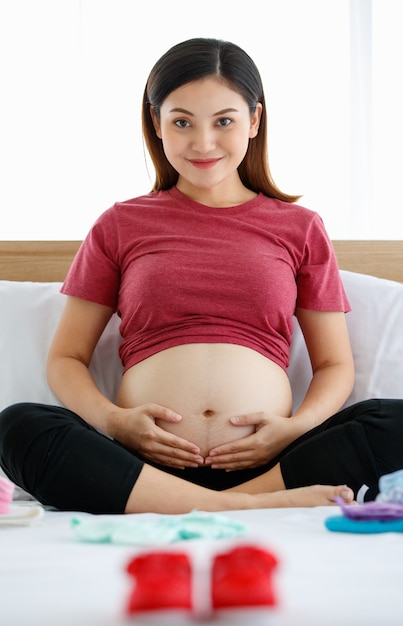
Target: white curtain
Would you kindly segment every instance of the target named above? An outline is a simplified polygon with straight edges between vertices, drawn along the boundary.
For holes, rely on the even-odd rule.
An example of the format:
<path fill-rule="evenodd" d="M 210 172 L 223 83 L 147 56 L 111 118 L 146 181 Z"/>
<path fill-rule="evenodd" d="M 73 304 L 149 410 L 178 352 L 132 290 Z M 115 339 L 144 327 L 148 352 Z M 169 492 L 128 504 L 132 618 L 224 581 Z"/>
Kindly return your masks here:
<path fill-rule="evenodd" d="M 149 191 L 153 177 L 145 159 L 140 126 L 140 103 L 146 77 L 156 59 L 173 43 L 195 36 L 212 36 L 236 41 L 255 59 L 263 78 L 268 106 L 270 162 L 274 178 L 284 191 L 303 195 L 300 203 L 321 213 L 332 238 L 402 238 L 401 201 L 398 192 L 403 138 L 401 72 L 400 0 L 257 0 L 249 5 L 234 3 L 230 0 L 207 0 L 196 6 L 184 0 L 154 0 L 147 13 L 137 0 L 0 0 L 0 239 L 81 239 L 100 212 L 115 202 Z"/>

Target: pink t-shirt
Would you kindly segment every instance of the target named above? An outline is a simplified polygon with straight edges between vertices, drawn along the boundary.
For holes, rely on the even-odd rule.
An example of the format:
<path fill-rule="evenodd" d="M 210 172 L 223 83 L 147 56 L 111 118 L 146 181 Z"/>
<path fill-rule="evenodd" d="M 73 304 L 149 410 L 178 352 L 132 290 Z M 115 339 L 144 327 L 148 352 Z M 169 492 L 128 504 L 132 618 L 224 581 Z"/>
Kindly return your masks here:
<path fill-rule="evenodd" d="M 321 311 L 346 311 L 350 310 L 340 277 L 333 248 L 318 214 L 300 206 L 269 198 L 262 194 L 242 205 L 225 208 L 212 208 L 191 200 L 176 188 L 115 204 L 98 218 L 79 250 L 62 288 L 63 293 L 114 308 L 121 318 L 121 335 L 120 356 L 125 370 L 144 359 L 166 348 L 189 343 L 230 343 L 249 347 L 286 369 L 288 365 L 295 307 Z"/>

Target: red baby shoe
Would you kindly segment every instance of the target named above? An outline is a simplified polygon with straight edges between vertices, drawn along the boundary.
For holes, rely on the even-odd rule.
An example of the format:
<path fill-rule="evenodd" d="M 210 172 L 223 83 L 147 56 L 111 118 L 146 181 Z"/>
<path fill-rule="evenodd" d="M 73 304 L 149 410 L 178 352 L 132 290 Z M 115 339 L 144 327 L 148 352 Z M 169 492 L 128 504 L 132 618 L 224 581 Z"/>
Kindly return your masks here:
<path fill-rule="evenodd" d="M 241 607 L 273 606 L 277 603 L 273 587 L 272 577 L 273 571 L 277 565 L 277 559 L 268 551 L 254 546 L 244 545 L 214 557 L 212 571 L 212 604 L 214 609 Z"/>
<path fill-rule="evenodd" d="M 140 611 L 151 611 L 165 609 L 179 609 L 192 610 L 192 576 L 190 559 L 187 554 L 174 552 L 151 552 L 133 558 L 127 566 L 127 572 L 135 578 L 135 584 L 128 601 L 127 612 L 131 614 Z"/>

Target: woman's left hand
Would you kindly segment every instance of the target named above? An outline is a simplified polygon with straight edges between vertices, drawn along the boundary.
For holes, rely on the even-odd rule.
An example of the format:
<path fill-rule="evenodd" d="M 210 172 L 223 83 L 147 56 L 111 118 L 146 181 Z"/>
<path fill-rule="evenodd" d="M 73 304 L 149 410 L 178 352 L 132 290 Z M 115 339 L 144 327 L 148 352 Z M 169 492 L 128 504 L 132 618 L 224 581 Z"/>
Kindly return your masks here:
<path fill-rule="evenodd" d="M 292 418 L 274 415 L 269 415 L 263 412 L 249 414 L 235 417 L 230 420 L 234 426 L 254 425 L 256 431 L 252 434 L 227 444 L 221 445 L 211 450 L 205 460 L 205 464 L 217 469 L 234 470 L 257 467 L 262 465 L 274 458 L 302 433 L 296 428 L 298 420 L 293 420 Z"/>

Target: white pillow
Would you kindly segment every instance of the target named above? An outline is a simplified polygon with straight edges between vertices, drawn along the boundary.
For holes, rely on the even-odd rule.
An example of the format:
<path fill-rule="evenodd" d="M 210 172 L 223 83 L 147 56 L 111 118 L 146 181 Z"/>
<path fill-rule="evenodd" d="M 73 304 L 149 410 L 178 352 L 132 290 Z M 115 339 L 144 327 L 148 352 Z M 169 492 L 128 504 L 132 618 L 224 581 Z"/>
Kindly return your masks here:
<path fill-rule="evenodd" d="M 45 370 L 46 357 L 51 340 L 66 298 L 59 291 L 61 283 L 12 282 L 0 280 L 0 409 L 14 403 L 27 401 L 60 404 L 47 385 Z M 356 367 L 356 380 L 354 389 L 346 404 L 373 397 L 403 397 L 403 284 L 347 271 L 340 271 L 352 309 L 347 318 Z M 92 359 L 91 371 L 104 394 L 114 400 L 121 378 L 122 368 L 118 354 L 119 336 L 119 319 L 115 314 L 105 330 Z M 309 384 L 311 369 L 307 352 L 300 328 L 296 322 L 291 351 L 291 361 L 288 371 L 294 394 L 294 407 L 299 405 Z"/>
<path fill-rule="evenodd" d="M 61 403 L 48 387 L 45 370 L 48 349 L 65 301 L 65 296 L 59 292 L 61 283 L 47 283 L 0 281 L 0 409 L 17 402 L 41 402 L 51 404 Z M 114 398 L 118 387 L 122 370 L 118 354 L 119 334 L 117 316 L 113 316 L 103 334 L 94 354 L 91 364 L 91 370 L 102 391 L 109 397 Z"/>
<path fill-rule="evenodd" d="M 61 283 L 45 283 L 0 281 L 0 410 L 12 404 L 20 402 L 36 402 L 61 405 L 61 403 L 48 386 L 46 378 L 46 360 L 49 347 L 66 298 L 59 291 Z M 99 387 L 109 398 L 115 398 L 120 381 L 122 368 L 118 354 L 118 347 L 120 339 L 118 317 L 114 315 L 107 326 L 93 355 L 90 368 Z M 22 488 L 16 487 L 14 494 L 14 500 L 27 500 L 32 499 Z M 0 477 L 5 475 L 0 467 Z"/>
<path fill-rule="evenodd" d="M 403 284 L 362 274 L 341 270 L 340 272 L 352 309 L 347 315 L 347 320 L 355 363 L 356 371 L 355 387 L 344 406 L 348 406 L 358 401 L 374 397 L 393 398 L 403 398 Z M 310 381 L 311 369 L 307 352 L 300 328 L 296 322 L 294 331 L 290 365 L 288 371 L 294 394 L 294 407 L 298 406 L 302 400 Z"/>

